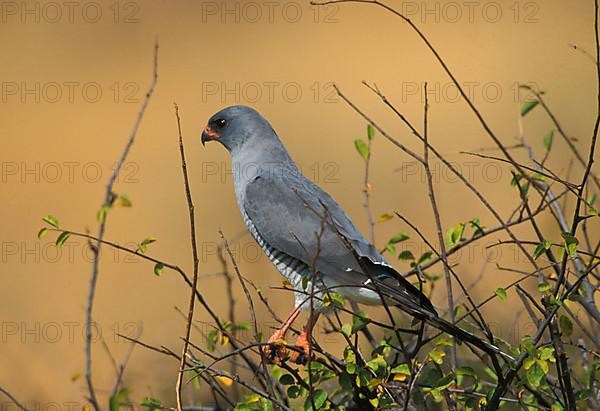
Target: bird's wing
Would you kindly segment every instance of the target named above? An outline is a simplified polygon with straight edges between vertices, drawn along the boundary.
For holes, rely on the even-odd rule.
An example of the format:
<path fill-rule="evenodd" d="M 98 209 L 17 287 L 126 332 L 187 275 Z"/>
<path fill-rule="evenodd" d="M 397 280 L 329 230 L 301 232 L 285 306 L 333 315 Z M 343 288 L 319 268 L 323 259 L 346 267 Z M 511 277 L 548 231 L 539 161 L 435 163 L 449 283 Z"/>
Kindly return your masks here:
<path fill-rule="evenodd" d="M 305 263 L 310 267 L 314 265 L 319 273 L 336 278 L 338 283 L 350 286 L 367 286 L 378 291 L 416 316 L 415 310 L 425 309 L 428 313 L 437 315 L 429 300 L 415 287 L 391 267 L 377 251 L 360 233 L 339 205 L 326 193 L 311 181 L 300 178 L 289 178 L 284 181 L 277 178 L 259 176 L 247 184 L 245 194 L 244 209 L 261 237 L 272 247 Z"/>

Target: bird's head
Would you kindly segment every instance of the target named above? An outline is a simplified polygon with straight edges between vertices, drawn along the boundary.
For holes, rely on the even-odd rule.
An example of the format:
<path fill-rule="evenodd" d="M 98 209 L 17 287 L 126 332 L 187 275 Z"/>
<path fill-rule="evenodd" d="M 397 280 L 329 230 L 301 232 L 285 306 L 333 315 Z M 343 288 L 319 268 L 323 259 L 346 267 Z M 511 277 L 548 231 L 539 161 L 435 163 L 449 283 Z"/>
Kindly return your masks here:
<path fill-rule="evenodd" d="M 267 136 L 273 133 L 271 126 L 257 111 L 252 108 L 241 105 L 236 105 L 225 108 L 214 114 L 208 121 L 202 133 L 201 140 L 204 146 L 207 141 L 218 141 L 231 152 L 239 148 L 251 139 L 260 135 Z"/>

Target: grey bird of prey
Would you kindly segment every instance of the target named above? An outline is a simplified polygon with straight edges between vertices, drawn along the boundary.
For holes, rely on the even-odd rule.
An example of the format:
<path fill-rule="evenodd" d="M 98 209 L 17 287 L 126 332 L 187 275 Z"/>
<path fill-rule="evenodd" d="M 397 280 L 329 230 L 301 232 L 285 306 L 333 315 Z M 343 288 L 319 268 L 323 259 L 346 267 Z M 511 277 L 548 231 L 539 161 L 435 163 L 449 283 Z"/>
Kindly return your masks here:
<path fill-rule="evenodd" d="M 363 236 L 335 200 L 318 186 L 303 175 L 288 153 L 270 123 L 253 108 L 239 105 L 225 108 L 210 118 L 202 134 L 202 143 L 218 141 L 230 152 L 234 174 L 234 188 L 240 212 L 249 231 L 266 255 L 295 290 L 295 308 L 279 330 L 269 340 L 271 346 L 264 350 L 272 363 L 287 359 L 297 362 L 305 362 L 310 340 L 309 333 L 319 314 L 324 310 L 323 297 L 328 291 L 336 293 L 348 300 L 363 304 L 396 306 L 408 314 L 490 354 L 502 354 L 498 348 L 440 318 L 429 299 L 386 262 L 384 258 Z M 283 346 L 285 334 L 302 309 L 312 313 L 296 342 L 296 349 L 288 357 Z"/>

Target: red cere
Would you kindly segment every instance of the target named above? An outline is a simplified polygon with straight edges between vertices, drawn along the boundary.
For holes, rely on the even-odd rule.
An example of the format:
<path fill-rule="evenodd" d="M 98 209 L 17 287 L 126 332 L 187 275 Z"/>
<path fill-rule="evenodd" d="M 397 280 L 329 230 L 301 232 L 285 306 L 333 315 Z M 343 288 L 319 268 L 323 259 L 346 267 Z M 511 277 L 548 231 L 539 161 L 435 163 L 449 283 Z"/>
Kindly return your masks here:
<path fill-rule="evenodd" d="M 209 137 L 215 139 L 221 138 L 220 137 L 220 135 L 212 130 L 209 126 L 208 124 L 207 124 L 204 129 L 204 130 Z"/>

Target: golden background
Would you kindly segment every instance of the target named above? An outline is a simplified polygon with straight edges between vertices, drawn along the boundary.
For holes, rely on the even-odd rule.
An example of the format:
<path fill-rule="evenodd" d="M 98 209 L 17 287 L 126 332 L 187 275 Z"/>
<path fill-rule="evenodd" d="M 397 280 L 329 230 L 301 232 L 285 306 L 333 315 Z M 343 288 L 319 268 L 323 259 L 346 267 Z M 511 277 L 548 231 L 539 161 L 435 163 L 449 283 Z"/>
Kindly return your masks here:
<path fill-rule="evenodd" d="M 230 239 L 245 230 L 235 203 L 228 154 L 219 144 L 200 145 L 200 134 L 207 119 L 220 108 L 237 103 L 252 105 L 268 118 L 303 171 L 337 199 L 365 235 L 369 233 L 362 190 L 364 166 L 353 145 L 354 138 L 365 137 L 366 123 L 330 91 L 333 82 L 392 135 L 420 154 L 423 146 L 360 81 L 374 82 L 418 128 L 422 127 L 423 105 L 422 82 L 430 83 L 430 141 L 468 177 L 507 218 L 518 201 L 508 167 L 458 153 L 494 146 L 430 52 L 406 23 L 374 6 L 350 4 L 319 10 L 304 1 L 276 3 L 271 16 L 263 2 L 142 1 L 77 3 L 71 17 L 63 2 L 58 20 L 52 5 L 34 2 L 4 2 L 0 27 L 2 98 L 0 114 L 2 181 L 0 188 L 2 254 L 0 296 L 0 384 L 28 404 L 85 402 L 84 378 L 70 379 L 84 370 L 84 311 L 91 268 L 91 253 L 84 242 L 72 237 L 60 251 L 52 245 L 54 235 L 37 240 L 42 215 L 53 214 L 67 230 L 97 232 L 96 216 L 111 169 L 121 153 L 151 78 L 153 42 L 159 40 L 158 84 L 115 192 L 129 195 L 134 207 L 112 209 L 105 238 L 130 247 L 151 235 L 159 240 L 149 247 L 149 254 L 180 265 L 191 273 L 188 217 L 180 165 L 173 102 L 180 106 L 201 251 L 199 288 L 223 318 L 228 316 L 224 281 L 216 251 L 220 227 Z M 595 112 L 595 67 L 588 57 L 568 45 L 593 51 L 593 5 L 590 1 L 478 2 L 471 17 L 463 3 L 436 2 L 426 5 L 433 12 L 424 15 L 422 2 L 388 2 L 395 7 L 417 7 L 413 19 L 445 59 L 462 84 L 471 84 L 471 98 L 505 145 L 515 145 L 520 107 L 525 96 L 515 85 L 530 82 L 547 92 L 546 100 L 583 154 L 587 153 Z M 177 275 L 167 270 L 157 278 L 150 263 L 104 248 L 93 315 L 108 347 L 120 364 L 129 346 L 115 332 L 131 335 L 143 324 L 142 341 L 179 350 L 186 323 L 174 307 L 187 311 L 189 290 Z M 436 235 L 423 170 L 378 134 L 374 142 L 371 169 L 373 216 L 398 211 L 416 224 L 433 240 Z M 136 400 L 150 394 L 172 403 L 178 362 L 138 347 L 134 351 L 123 380 Z M 498 225 L 475 198 L 438 162 L 434 162 L 437 195 L 445 228 L 478 216 L 486 227 Z M 467 285 L 484 269 L 486 278 L 471 291 L 477 302 L 516 277 L 495 268 L 496 261 L 510 267 L 526 266 L 513 248 L 503 247 L 502 256 L 485 266 L 483 246 L 471 247 L 453 262 Z M 246 235 L 231 242 L 242 272 L 258 284 L 282 317 L 292 307 L 292 296 L 268 286 L 281 286 L 281 277 Z M 526 315 L 517 322 L 516 296 L 510 294 L 507 304 L 492 304 L 484 312 L 500 325 L 504 337 L 511 338 L 509 329 L 526 329 Z M 114 370 L 100 340 L 92 345 L 95 383 L 103 404 L 114 380 Z M 540 158 L 543 154 L 542 136 L 553 126 L 539 107 L 523 119 L 524 134 Z M 557 134 L 548 165 L 566 177 L 571 155 Z M 377 247 L 398 231 L 411 231 L 396 219 L 376 226 Z M 237 321 L 250 321 L 247 305 L 238 283 L 234 283 Z M 446 308 L 446 294 L 441 280 L 432 294 L 435 305 Z M 272 322 L 258 303 L 262 332 L 267 333 Z M 544 230 L 560 238 L 550 217 L 543 219 Z M 582 167 L 574 163 L 568 179 L 579 182 Z M 336 351 L 337 336 L 317 336 Z M 196 321 L 209 321 L 204 309 L 196 308 Z M 458 3 L 463 14 L 456 22 L 453 8 Z M 407 270 L 408 264 L 390 259 L 399 270 Z M 516 150 L 517 159 L 528 161 L 523 150 Z M 413 232 L 412 244 L 425 249 Z M 503 13 L 497 22 L 492 22 L 497 8 Z M 186 388 L 187 399 L 199 395 Z M 226 6 L 233 14 L 220 14 Z"/>

